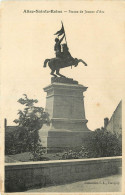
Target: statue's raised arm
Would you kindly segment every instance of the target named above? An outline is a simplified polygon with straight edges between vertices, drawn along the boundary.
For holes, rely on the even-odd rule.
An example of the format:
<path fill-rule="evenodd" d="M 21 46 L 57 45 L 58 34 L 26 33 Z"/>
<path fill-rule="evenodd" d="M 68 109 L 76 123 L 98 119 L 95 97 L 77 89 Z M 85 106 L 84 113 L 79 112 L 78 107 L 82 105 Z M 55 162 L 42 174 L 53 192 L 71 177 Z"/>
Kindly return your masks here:
<path fill-rule="evenodd" d="M 65 36 L 65 33 L 63 36 L 59 41 L 60 44 L 63 40 Z"/>

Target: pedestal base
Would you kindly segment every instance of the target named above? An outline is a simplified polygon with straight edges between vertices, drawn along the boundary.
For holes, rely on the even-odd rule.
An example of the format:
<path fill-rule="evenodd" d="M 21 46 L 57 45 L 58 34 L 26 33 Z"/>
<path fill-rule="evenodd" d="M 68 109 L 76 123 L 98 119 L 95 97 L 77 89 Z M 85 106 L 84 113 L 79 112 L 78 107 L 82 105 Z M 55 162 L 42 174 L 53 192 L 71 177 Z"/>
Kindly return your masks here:
<path fill-rule="evenodd" d="M 84 131 L 84 132 L 64 130 L 62 131 L 55 131 L 51 130 L 47 132 L 41 130 L 40 134 L 42 145 L 43 147 L 47 148 L 47 152 L 56 152 L 63 151 L 67 148 L 74 148 L 80 146 L 82 146 L 83 143 L 87 141 L 88 135 L 91 131 Z"/>
<path fill-rule="evenodd" d="M 57 83 L 55 82 L 43 89 L 46 93 L 47 92 L 46 102 L 46 106 L 45 110 L 49 113 L 51 121 L 51 125 L 50 126 L 46 126 L 44 125 L 42 129 L 39 132 L 42 144 L 42 146 L 48 148 L 49 151 L 59 151 L 63 150 L 68 147 L 72 147 L 81 146 L 86 138 L 87 140 L 87 134 L 91 132 L 87 127 L 86 123 L 88 122 L 85 117 L 84 101 L 83 96 L 83 92 L 86 91 L 87 87 L 82 86 L 84 85 L 65 83 Z"/>

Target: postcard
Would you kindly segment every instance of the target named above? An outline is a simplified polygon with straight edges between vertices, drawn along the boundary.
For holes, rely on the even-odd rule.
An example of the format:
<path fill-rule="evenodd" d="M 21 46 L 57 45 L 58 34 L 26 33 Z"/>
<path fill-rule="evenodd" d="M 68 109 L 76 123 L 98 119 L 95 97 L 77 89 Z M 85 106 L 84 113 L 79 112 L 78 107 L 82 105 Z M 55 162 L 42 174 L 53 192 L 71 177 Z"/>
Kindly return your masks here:
<path fill-rule="evenodd" d="M 125 194 L 124 157 L 125 152 L 124 133 L 124 106 L 125 60 L 125 1 L 82 1 L 71 0 L 53 1 L 49 0 L 29 1 L 16 1 L 2 1 L 0 5 L 1 29 L 1 38 L 0 45 L 1 51 L 1 157 L 0 190 L 1 194 L 15 193 L 26 194 L 24 193 L 41 194 L 45 193 L 70 194 Z"/>

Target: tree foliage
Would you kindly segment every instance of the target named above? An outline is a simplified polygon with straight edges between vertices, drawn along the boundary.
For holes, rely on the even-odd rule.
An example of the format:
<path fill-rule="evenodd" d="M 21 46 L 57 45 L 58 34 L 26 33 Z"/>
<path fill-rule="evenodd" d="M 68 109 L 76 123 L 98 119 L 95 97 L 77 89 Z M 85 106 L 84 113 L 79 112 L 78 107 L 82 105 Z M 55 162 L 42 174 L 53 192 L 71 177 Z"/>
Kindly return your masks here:
<path fill-rule="evenodd" d="M 23 143 L 24 146 L 25 144 L 25 150 L 27 150 L 31 152 L 33 155 L 35 161 L 36 158 L 36 160 L 40 159 L 40 158 L 42 154 L 42 148 L 41 141 L 40 139 L 38 130 L 42 128 L 43 124 L 49 125 L 50 123 L 49 116 L 47 112 L 46 113 L 42 107 L 38 107 L 33 104 L 38 103 L 38 100 L 34 99 L 29 99 L 26 94 L 24 94 L 24 98 L 21 98 L 17 101 L 24 106 L 24 109 L 18 111 L 18 119 L 15 119 L 14 121 L 18 126 L 21 130 L 18 137 L 18 139 L 19 143 L 22 139 Z"/>

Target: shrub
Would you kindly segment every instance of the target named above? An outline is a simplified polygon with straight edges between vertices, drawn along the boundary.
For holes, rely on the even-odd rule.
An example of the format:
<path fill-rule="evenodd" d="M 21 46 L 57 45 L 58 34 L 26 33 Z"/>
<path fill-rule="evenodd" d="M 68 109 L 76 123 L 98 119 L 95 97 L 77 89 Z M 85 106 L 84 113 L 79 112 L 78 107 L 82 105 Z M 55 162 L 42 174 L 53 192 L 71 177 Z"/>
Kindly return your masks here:
<path fill-rule="evenodd" d="M 85 144 L 86 151 L 88 152 L 88 156 L 93 158 L 98 157 L 102 157 L 117 156 L 121 156 L 122 154 L 122 145 L 121 138 L 119 137 L 115 134 L 103 129 L 102 127 L 102 129 L 98 129 L 93 132 L 92 137 L 90 134 L 90 141 Z"/>
<path fill-rule="evenodd" d="M 71 148 L 73 149 L 67 149 L 63 154 L 61 157 L 61 159 L 74 159 L 91 158 L 104 157 L 117 156 L 121 156 L 122 154 L 122 138 L 120 134 L 119 136 L 101 128 L 94 131 L 89 134 L 87 139 L 83 144 L 81 147 Z"/>
<path fill-rule="evenodd" d="M 67 149 L 67 151 L 66 151 L 62 154 L 61 159 L 75 159 L 88 158 L 88 153 L 85 148 L 86 147 L 82 146 L 80 147 L 73 148 L 71 149 Z"/>

